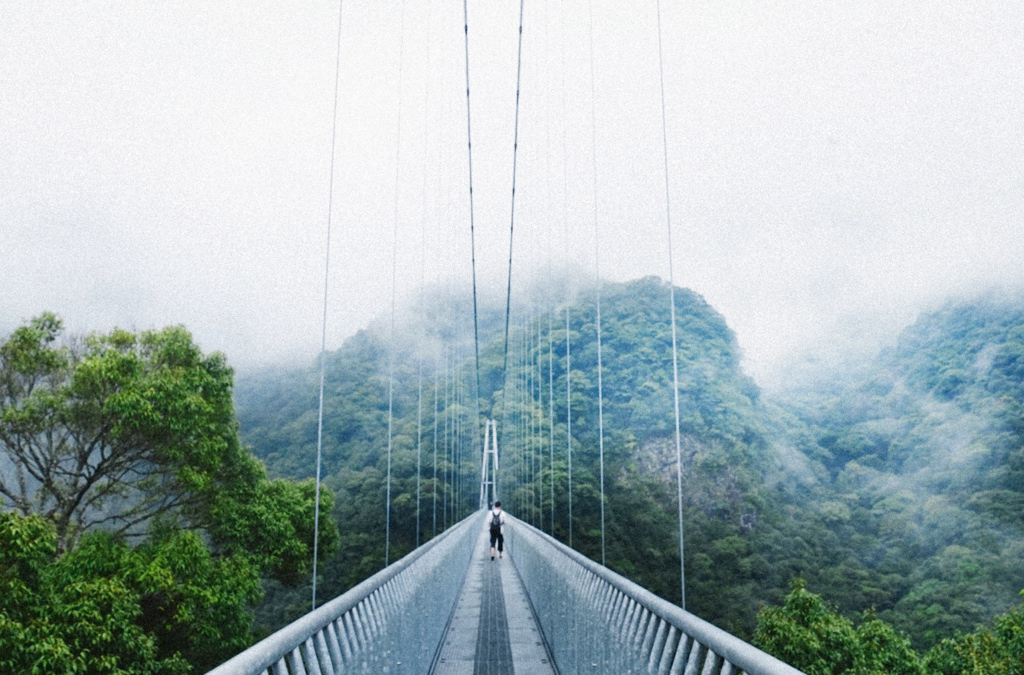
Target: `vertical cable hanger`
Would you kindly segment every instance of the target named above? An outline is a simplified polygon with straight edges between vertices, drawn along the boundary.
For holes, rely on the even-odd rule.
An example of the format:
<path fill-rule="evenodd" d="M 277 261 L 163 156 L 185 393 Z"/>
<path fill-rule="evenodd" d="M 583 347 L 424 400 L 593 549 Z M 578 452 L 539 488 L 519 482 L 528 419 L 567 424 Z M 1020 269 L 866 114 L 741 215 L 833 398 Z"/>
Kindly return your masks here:
<path fill-rule="evenodd" d="M 417 549 L 420 543 L 421 523 L 421 481 L 422 431 L 422 415 L 423 381 L 422 364 L 421 357 L 418 355 L 418 387 L 417 410 L 417 441 L 416 464 L 416 536 L 415 540 Z"/>
<path fill-rule="evenodd" d="M 420 262 L 420 306 L 424 306 L 425 296 L 425 265 L 427 205 L 427 178 L 429 135 L 429 99 L 431 75 L 431 52 L 430 48 L 432 9 L 432 3 L 427 0 L 427 11 L 426 77 L 424 88 L 424 123 L 423 172 L 421 229 Z M 422 443 L 423 361 L 421 350 L 417 350 L 417 374 L 418 386 L 417 409 L 417 448 L 416 499 L 416 531 L 415 546 L 419 547 L 421 539 L 421 497 Z"/>
<path fill-rule="evenodd" d="M 665 202 L 669 275 L 671 332 L 672 338 L 674 408 L 675 422 L 676 468 L 681 588 L 681 608 L 685 609 L 686 604 L 685 589 L 685 574 L 684 541 L 681 441 L 677 339 L 675 308 L 674 279 L 672 240 L 672 229 L 670 205 L 669 170 L 667 142 L 667 130 L 661 21 L 660 0 L 656 0 L 657 14 L 660 91 L 665 185 Z"/>
<path fill-rule="evenodd" d="M 523 404 L 523 431 L 524 439 L 523 458 L 524 508 L 527 513 L 533 507 L 528 487 L 530 480 L 530 458 L 532 451 L 531 423 L 532 419 L 532 376 L 530 365 L 529 327 L 531 321 L 529 315 L 525 315 L 522 324 L 522 338 L 523 360 L 522 365 L 523 373 L 522 380 L 523 392 L 522 396 Z"/>
<path fill-rule="evenodd" d="M 547 258 L 548 268 L 548 322 L 547 331 L 548 353 L 548 412 L 549 434 L 548 445 L 549 461 L 550 521 L 549 534 L 554 535 L 555 508 L 554 502 L 554 412 L 553 363 L 553 347 L 552 334 L 555 310 L 554 296 L 551 291 L 553 284 L 553 229 L 547 220 L 548 254 Z M 549 110 L 551 89 L 550 66 L 550 0 L 545 0 L 545 67 L 544 71 L 545 95 L 545 111 Z M 552 208 L 551 147 L 551 114 L 545 114 L 546 201 L 545 206 L 548 210 Z M 543 480 L 541 486 L 541 505 L 544 497 Z M 542 513 L 539 521 L 543 524 L 544 520 Z"/>
<path fill-rule="evenodd" d="M 442 531 L 447 530 L 448 524 L 448 474 L 449 470 L 448 457 L 450 422 L 450 402 L 449 398 L 450 390 L 450 349 L 446 347 L 445 352 L 444 393 L 444 429 L 443 446 L 444 464 L 442 468 Z"/>
<path fill-rule="evenodd" d="M 600 513 L 602 565 L 606 564 L 605 507 L 604 461 L 603 406 L 602 367 L 601 302 L 601 290 L 597 196 L 596 124 L 596 97 L 594 67 L 593 34 L 593 21 L 592 0 L 588 0 L 589 16 L 589 41 L 590 73 L 592 98 L 591 102 L 592 134 L 593 207 L 595 273 L 596 289 L 596 326 L 597 348 L 599 447 L 600 491 Z"/>
<path fill-rule="evenodd" d="M 436 536 L 437 532 L 437 491 L 438 483 L 437 479 L 438 435 L 438 396 L 440 360 L 440 347 L 435 358 L 433 397 L 434 399 L 433 408 L 433 474 L 432 483 L 433 489 L 432 506 L 433 518 L 432 537 Z"/>
<path fill-rule="evenodd" d="M 451 429 L 452 427 L 450 454 L 450 492 L 449 513 L 451 525 L 454 525 L 457 506 L 458 486 L 458 454 L 460 446 L 461 421 L 460 416 L 461 395 L 458 364 L 460 359 L 458 351 L 453 358 L 452 385 L 452 414 Z"/>
<path fill-rule="evenodd" d="M 567 413 L 567 460 L 568 482 L 567 490 L 568 500 L 568 544 L 571 549 L 573 544 L 572 481 L 572 425 L 571 392 L 571 343 L 569 335 L 570 329 L 570 308 L 567 302 L 566 309 L 566 391 Z"/>
<path fill-rule="evenodd" d="M 467 443 L 467 424 L 472 418 L 467 419 L 467 398 L 471 391 L 465 380 L 464 374 L 460 368 L 459 384 L 460 392 L 460 443 L 458 461 L 457 483 L 458 487 L 458 508 L 456 513 L 457 519 L 461 519 L 465 511 L 465 463 L 467 452 L 467 447 L 473 447 Z"/>
<path fill-rule="evenodd" d="M 453 445 L 453 486 L 452 509 L 452 519 L 453 525 L 458 519 L 458 512 L 461 482 L 461 456 L 463 444 L 463 389 L 461 375 L 461 369 L 457 367 L 455 377 L 455 399 L 456 403 L 455 412 L 455 441 Z M 457 362 L 462 360 L 460 355 Z"/>
<path fill-rule="evenodd" d="M 538 376 L 535 368 L 536 362 L 536 355 L 533 342 L 534 328 L 536 321 L 536 314 L 535 309 L 529 323 L 529 331 L 528 335 L 529 343 L 528 357 L 530 362 L 529 370 L 530 374 L 530 391 L 529 401 L 530 407 L 529 414 L 530 452 L 529 460 L 531 484 L 530 492 L 531 510 L 531 524 L 536 525 L 537 497 L 536 493 L 537 473 L 536 468 L 537 446 L 537 437 L 536 428 L 537 424 L 535 391 L 538 381 Z"/>
<path fill-rule="evenodd" d="M 449 402 L 449 423 L 451 427 L 451 434 L 449 438 L 449 448 L 447 448 L 447 490 L 444 494 L 449 495 L 449 509 L 447 509 L 447 516 L 450 526 L 455 524 L 452 514 L 455 502 L 455 450 L 459 440 L 459 389 L 458 385 L 459 381 L 456 376 L 456 366 L 459 356 L 453 353 L 452 360 L 452 372 L 449 386 L 451 391 Z"/>
<path fill-rule="evenodd" d="M 572 421 L 571 398 L 571 357 L 570 314 L 571 304 L 567 297 L 565 309 L 566 353 L 566 394 L 567 410 L 566 414 L 567 436 L 567 469 L 568 533 L 568 544 L 571 549 L 573 544 L 572 481 Z M 567 111 L 565 74 L 566 70 L 566 55 L 565 0 L 561 0 L 560 6 L 562 34 L 561 53 L 562 91 L 562 143 L 563 165 L 563 192 L 562 215 L 565 234 L 564 246 L 566 259 L 568 260 L 569 244 L 568 193 L 568 150 L 566 116 Z"/>
<path fill-rule="evenodd" d="M 454 526 L 456 521 L 459 473 L 458 468 L 458 459 L 461 441 L 461 391 L 458 365 L 460 357 L 457 352 L 453 360 L 454 364 L 452 378 L 452 401 L 453 405 L 452 418 L 451 471 L 450 485 L 451 497 L 449 506 L 451 522 Z"/>
<path fill-rule="evenodd" d="M 530 515 L 530 523 L 533 524 L 534 494 L 532 487 L 535 479 L 533 461 L 535 452 L 534 419 L 534 402 L 533 393 L 535 377 L 532 365 L 532 331 L 533 317 L 531 313 L 524 322 L 524 374 L 526 413 L 525 422 L 526 441 L 525 472 L 527 488 L 526 498 Z"/>
<path fill-rule="evenodd" d="M 548 380 L 549 388 L 548 399 L 549 409 L 548 413 L 549 423 L 549 469 L 550 473 L 549 480 L 551 521 L 549 533 L 554 536 L 555 511 L 554 496 L 554 409 L 553 346 L 552 335 L 554 307 L 552 303 L 548 317 Z"/>
<path fill-rule="evenodd" d="M 437 515 L 438 497 L 437 493 L 443 473 L 438 479 L 438 456 L 440 425 L 438 415 L 441 396 L 440 387 L 441 362 L 445 348 L 440 339 L 440 322 L 446 320 L 438 310 L 437 315 L 438 328 L 436 336 L 437 340 L 434 355 L 434 403 L 433 426 L 433 469 L 432 526 L 433 536 L 437 536 Z M 437 212 L 442 213 L 441 196 L 443 192 L 443 210 L 451 209 L 453 204 L 452 193 L 453 182 L 450 170 L 444 181 L 441 171 L 437 171 Z M 440 244 L 445 252 L 451 252 L 454 248 L 455 233 L 456 229 L 454 223 L 442 229 L 439 217 L 436 224 L 438 241 L 445 240 Z M 446 130 L 446 121 L 450 103 L 443 94 L 446 71 L 441 67 L 441 76 L 439 101 L 441 101 L 439 129 Z M 451 275 L 444 275 L 444 307 L 452 307 Z M 438 253 L 435 257 L 435 282 L 440 293 L 443 264 Z M 444 150 L 444 159 L 442 166 L 451 167 L 453 163 L 453 151 L 450 143 L 441 143 Z M 472 162 L 470 168 L 470 217 L 472 217 Z M 444 186 L 443 191 L 441 187 L 442 181 Z"/>
<path fill-rule="evenodd" d="M 526 367 L 525 352 L 524 331 L 525 319 L 520 319 L 518 337 L 518 358 L 516 366 L 513 371 L 517 373 L 518 397 L 518 411 L 517 428 L 519 432 L 519 459 L 517 472 L 518 476 L 518 484 L 521 489 L 525 486 L 527 474 L 526 468 L 527 446 L 528 441 L 526 432 L 527 414 L 527 379 L 528 375 Z M 528 500 L 524 489 L 519 490 L 519 512 L 525 514 L 528 507 Z"/>
<path fill-rule="evenodd" d="M 402 86 L 404 58 L 404 28 L 405 0 L 401 1 L 399 66 L 396 144 L 396 171 L 394 205 L 392 261 L 392 283 L 391 306 L 388 403 L 388 435 L 387 458 L 385 543 L 385 568 L 390 562 L 390 523 L 393 433 L 394 380 L 396 341 L 396 314 L 398 221 L 400 189 L 401 125 Z"/>
<path fill-rule="evenodd" d="M 531 314 L 526 324 L 527 332 L 526 336 L 527 348 L 526 354 L 528 378 L 528 390 L 527 394 L 528 410 L 527 424 L 529 444 L 528 465 L 530 513 L 530 523 L 535 526 L 536 496 L 536 467 L 535 463 L 536 455 L 536 403 L 534 394 L 537 380 L 534 364 L 535 360 L 533 346 L 533 328 L 535 321 L 535 310 L 531 310 Z"/>
<path fill-rule="evenodd" d="M 524 354 L 525 414 L 526 449 L 525 462 L 525 473 L 527 486 L 526 498 L 530 515 L 530 523 L 534 524 L 532 513 L 535 507 L 533 484 L 535 480 L 534 469 L 535 444 L 534 425 L 534 399 L 533 395 L 535 380 L 535 375 L 533 370 L 532 343 L 532 334 L 533 314 L 532 309 L 530 315 L 524 320 Z"/>
<path fill-rule="evenodd" d="M 442 348 L 441 342 L 438 338 L 441 334 L 441 314 L 439 310 L 435 315 L 435 335 L 433 392 L 432 451 L 432 537 L 437 536 L 438 468 L 438 431 L 439 377 Z M 435 207 L 439 216 L 435 222 L 436 233 L 434 238 L 439 241 L 443 234 L 440 214 L 450 208 L 452 201 L 451 196 L 452 182 L 449 175 L 446 182 L 442 172 L 437 171 L 437 187 Z M 443 66 L 440 70 L 440 89 L 442 93 L 437 99 L 442 102 L 439 108 L 440 123 L 439 128 L 439 153 L 444 148 L 444 159 L 442 166 L 447 167 L 451 166 L 451 157 L 452 151 L 449 144 L 443 142 L 442 135 L 447 126 L 446 122 L 448 109 L 447 102 L 443 94 L 445 90 L 446 71 Z M 441 293 L 443 264 L 439 254 L 434 256 L 434 279 L 438 294 Z M 443 250 L 450 251 L 452 246 L 441 244 Z M 442 209 L 442 194 L 445 195 Z"/>
<path fill-rule="evenodd" d="M 339 1 L 336 47 L 335 80 L 332 120 L 331 155 L 329 174 L 329 194 L 327 214 L 322 332 L 319 368 L 319 395 L 315 484 L 314 523 L 314 536 L 312 570 L 312 592 L 311 602 L 312 610 L 316 609 L 317 570 L 322 452 L 325 369 L 327 312 L 331 232 L 333 206 L 336 147 L 337 116 L 339 92 L 342 15 L 342 3 Z"/>
<path fill-rule="evenodd" d="M 538 478 L 538 484 L 536 488 L 536 496 L 537 510 L 536 525 L 543 530 L 543 435 L 543 419 L 544 415 L 543 402 L 543 385 L 542 350 L 542 317 L 538 313 L 536 322 L 537 326 L 536 336 L 537 336 L 535 364 L 537 395 L 537 408 L 535 416 L 536 423 L 537 443 L 538 454 L 535 474 Z"/>
<path fill-rule="evenodd" d="M 537 347 L 538 409 L 539 418 L 537 423 L 538 435 L 538 471 L 537 502 L 538 508 L 537 525 L 540 530 L 545 530 L 545 507 L 543 501 L 546 493 L 545 486 L 544 462 L 545 456 L 544 419 L 546 415 L 546 411 L 544 403 L 545 383 L 543 364 L 543 315 L 538 314 L 537 321 L 537 334 L 538 340 Z M 550 314 L 546 307 L 543 312 L 550 318 Z"/>
<path fill-rule="evenodd" d="M 530 435 L 530 416 L 532 405 L 530 394 L 532 390 L 532 379 L 529 370 L 529 314 L 522 319 L 522 435 L 523 439 L 522 454 L 522 464 L 523 488 L 529 485 L 529 457 L 534 449 L 534 440 Z M 524 509 L 527 513 L 531 507 L 528 488 L 523 495 Z"/>

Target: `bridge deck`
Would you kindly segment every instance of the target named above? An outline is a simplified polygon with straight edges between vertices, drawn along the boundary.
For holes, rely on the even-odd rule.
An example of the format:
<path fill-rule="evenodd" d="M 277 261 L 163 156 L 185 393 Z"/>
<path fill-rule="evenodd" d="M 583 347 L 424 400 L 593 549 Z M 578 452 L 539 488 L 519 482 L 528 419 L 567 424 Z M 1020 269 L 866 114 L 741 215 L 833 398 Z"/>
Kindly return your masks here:
<path fill-rule="evenodd" d="M 436 665 L 433 675 L 554 675 L 547 650 L 518 573 L 509 554 L 491 562 L 487 547 L 489 535 L 483 530 L 477 542 L 466 580 L 462 589 Z"/>

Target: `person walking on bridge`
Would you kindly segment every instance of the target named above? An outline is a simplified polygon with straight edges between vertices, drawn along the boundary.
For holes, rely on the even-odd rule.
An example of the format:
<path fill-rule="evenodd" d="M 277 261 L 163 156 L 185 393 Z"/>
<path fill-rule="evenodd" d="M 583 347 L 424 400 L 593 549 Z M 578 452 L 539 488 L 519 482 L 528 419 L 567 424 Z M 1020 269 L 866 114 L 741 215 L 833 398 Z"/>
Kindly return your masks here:
<path fill-rule="evenodd" d="M 488 512 L 487 518 L 490 537 L 490 555 L 492 562 L 495 558 L 495 545 L 497 545 L 497 550 L 499 558 L 503 557 L 504 526 L 507 521 L 507 515 L 502 511 L 501 501 L 496 501 L 492 510 Z"/>

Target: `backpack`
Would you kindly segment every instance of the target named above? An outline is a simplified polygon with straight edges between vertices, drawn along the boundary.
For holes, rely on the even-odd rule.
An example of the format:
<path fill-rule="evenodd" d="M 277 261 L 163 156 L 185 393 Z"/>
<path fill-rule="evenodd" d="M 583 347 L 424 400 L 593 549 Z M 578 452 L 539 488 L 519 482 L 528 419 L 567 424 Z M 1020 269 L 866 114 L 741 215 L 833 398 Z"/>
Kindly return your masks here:
<path fill-rule="evenodd" d="M 490 526 L 490 534 L 495 537 L 500 535 L 501 527 L 500 512 L 496 513 L 492 511 L 492 516 Z"/>

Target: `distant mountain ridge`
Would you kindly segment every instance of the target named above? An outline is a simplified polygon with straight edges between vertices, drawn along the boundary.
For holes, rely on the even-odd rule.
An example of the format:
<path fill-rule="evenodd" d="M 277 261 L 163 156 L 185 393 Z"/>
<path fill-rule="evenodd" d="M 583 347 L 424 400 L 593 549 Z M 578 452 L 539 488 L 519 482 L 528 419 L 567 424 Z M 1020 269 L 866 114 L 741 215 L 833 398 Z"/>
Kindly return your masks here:
<path fill-rule="evenodd" d="M 687 558 L 688 609 L 743 637 L 752 635 L 759 606 L 780 601 L 797 575 L 850 616 L 872 607 L 923 647 L 982 622 L 1013 605 L 1024 582 L 1023 556 L 1024 434 L 1024 303 L 996 298 L 957 303 L 924 315 L 864 372 L 847 383 L 767 399 L 740 367 L 740 349 L 724 318 L 694 292 L 676 289 Z M 593 289 L 584 289 L 549 316 L 544 300 L 533 316 L 513 325 L 509 378 L 503 378 L 503 308 L 482 307 L 481 416 L 508 419 L 503 448 L 506 469 L 520 477 L 520 489 L 502 495 L 523 516 L 550 530 L 549 481 L 555 480 L 555 535 L 566 538 L 566 414 L 571 405 L 575 547 L 599 558 L 596 315 Z M 655 278 L 601 286 L 608 565 L 673 601 L 679 594 L 671 344 L 667 284 Z M 459 427 L 465 440 L 438 455 L 439 483 L 447 476 L 455 491 L 437 491 L 438 528 L 450 520 L 452 496 L 463 510 L 473 506 L 479 449 L 472 445 L 472 318 L 449 307 L 441 294 L 426 294 L 412 319 L 405 317 L 395 358 L 392 551 L 400 554 L 415 545 L 416 448 L 420 448 L 423 537 L 433 533 L 433 439 Z M 328 356 L 324 440 L 324 477 L 338 495 L 336 517 L 342 525 L 342 552 L 326 571 L 325 588 L 340 591 L 379 568 L 383 558 L 384 489 L 389 351 L 386 330 L 380 325 L 362 331 Z M 317 368 L 240 377 L 235 395 L 243 437 L 274 475 L 307 476 L 312 472 L 316 438 Z M 572 397 L 566 402 L 566 308 L 570 317 Z M 444 370 L 459 372 L 461 385 L 444 385 Z M 420 424 L 417 428 L 420 372 L 424 374 Z M 453 472 L 450 459 L 462 456 L 463 475 Z M 554 436 L 555 464 L 550 467 L 550 435 Z M 547 410 L 554 409 L 555 429 L 549 429 Z M 548 381 L 549 335 L 553 375 Z M 435 367 L 443 374 L 435 391 Z"/>
<path fill-rule="evenodd" d="M 803 391 L 799 405 L 787 405 L 812 431 L 815 443 L 806 453 L 826 477 L 811 503 L 835 520 L 831 529 L 848 532 L 848 555 L 869 570 L 880 593 L 874 603 L 882 617 L 911 635 L 918 646 L 927 646 L 958 631 L 969 631 L 993 615 L 1018 604 L 1017 591 L 1024 587 L 1024 463 L 1024 304 L 1018 297 L 989 295 L 970 301 L 953 302 L 923 315 L 900 335 L 896 346 L 882 353 L 861 379 L 836 395 L 809 396 Z"/>

